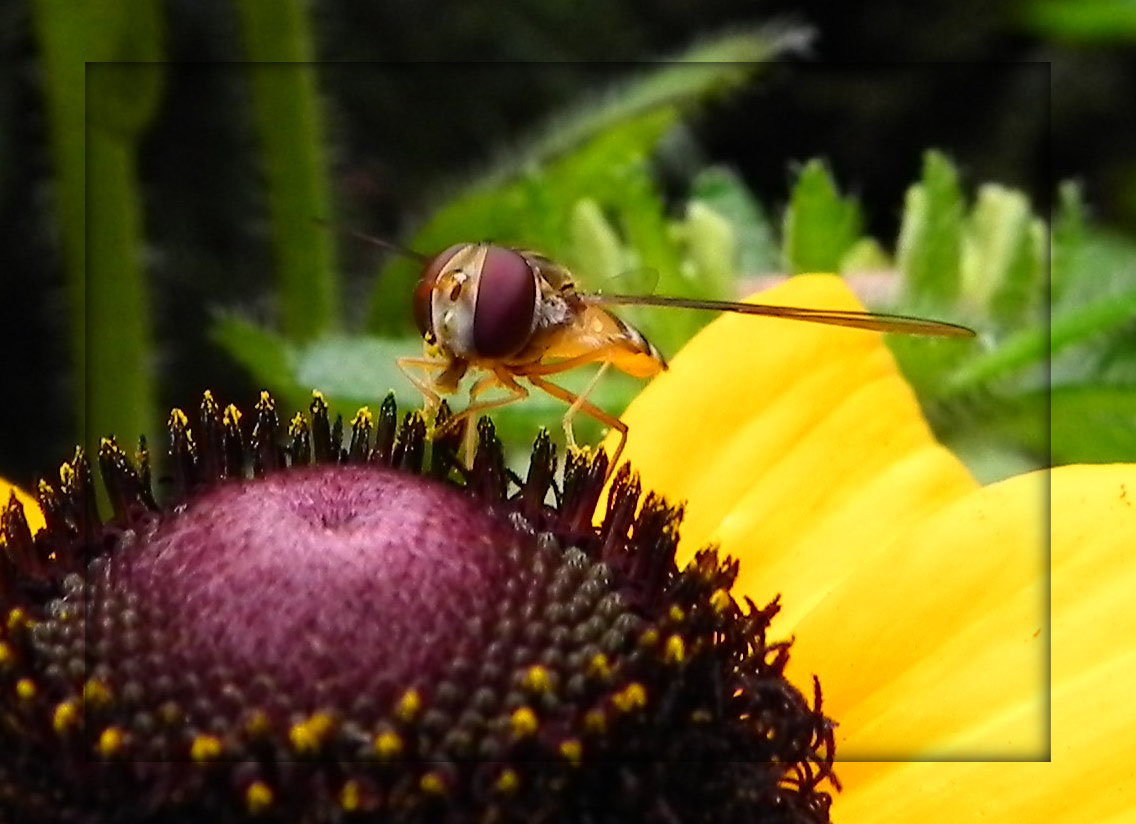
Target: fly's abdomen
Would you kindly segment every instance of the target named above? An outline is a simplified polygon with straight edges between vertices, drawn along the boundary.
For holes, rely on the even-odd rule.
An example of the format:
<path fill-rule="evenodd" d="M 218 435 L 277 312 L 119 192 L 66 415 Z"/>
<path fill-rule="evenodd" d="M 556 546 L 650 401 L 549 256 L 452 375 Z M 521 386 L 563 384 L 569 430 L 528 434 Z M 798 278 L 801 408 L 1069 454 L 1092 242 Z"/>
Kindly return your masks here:
<path fill-rule="evenodd" d="M 621 337 L 628 355 L 613 364 L 620 370 L 634 377 L 645 378 L 667 369 L 667 363 L 661 352 L 638 330 L 613 315 L 620 329 Z"/>

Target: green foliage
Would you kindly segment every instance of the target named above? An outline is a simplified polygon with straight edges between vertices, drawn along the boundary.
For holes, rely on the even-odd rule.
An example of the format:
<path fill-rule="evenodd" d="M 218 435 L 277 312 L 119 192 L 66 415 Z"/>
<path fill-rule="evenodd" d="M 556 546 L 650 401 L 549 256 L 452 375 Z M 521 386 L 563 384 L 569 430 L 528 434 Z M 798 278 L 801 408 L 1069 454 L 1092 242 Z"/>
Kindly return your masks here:
<path fill-rule="evenodd" d="M 485 240 L 539 250 L 570 266 L 586 288 L 626 293 L 645 290 L 630 279 L 644 275 L 658 294 L 733 297 L 739 293 L 738 275 L 770 271 L 782 261 L 789 272 L 838 271 L 852 278 L 866 269 L 891 281 L 871 308 L 967 323 L 980 333 L 974 342 L 892 336 L 888 340 L 939 437 L 960 454 L 983 481 L 1054 462 L 1136 458 L 1132 419 L 1136 389 L 1136 269 L 1134 244 L 1093 229 L 1076 186 L 1062 186 L 1053 237 L 1024 194 L 995 183 L 983 183 L 970 198 L 952 162 L 942 152 L 927 151 L 919 180 L 906 192 L 899 234 L 892 243 L 864 235 L 860 206 L 841 191 L 823 160 L 808 161 L 799 171 L 777 232 L 758 199 L 732 171 L 713 165 L 692 172 L 679 203 L 665 202 L 652 166 L 656 152 L 694 102 L 740 83 L 738 66 L 662 66 L 561 119 L 445 200 L 406 243 L 427 254 L 464 240 Z M 393 387 L 400 404 L 416 406 L 421 398 L 394 362 L 420 350 L 407 303 L 420 269 L 415 261 L 391 258 L 381 270 L 372 304 L 371 335 L 279 335 L 230 316 L 218 321 L 214 337 L 261 382 L 301 406 L 314 386 L 345 407 L 373 403 Z M 696 313 L 631 313 L 628 317 L 669 355 L 708 319 Z M 564 414 L 560 401 L 535 395 L 525 403 L 508 406 L 495 416 L 505 436 L 515 440 Z M 618 377 L 601 383 L 593 400 L 613 413 L 621 410 L 639 384 Z M 586 369 L 556 376 L 568 389 L 579 389 L 591 374 Z M 598 437 L 598 427 L 579 418 L 581 439 Z M 1052 294 L 1045 274 L 1052 257 Z"/>
<path fill-rule="evenodd" d="M 709 166 L 699 171 L 691 182 L 689 199 L 691 204 L 701 204 L 726 219 L 732 228 L 732 245 L 736 250 L 736 264 L 739 271 L 745 273 L 775 271 L 780 264 L 780 246 L 761 203 L 734 171 L 724 166 Z"/>
<path fill-rule="evenodd" d="M 239 13 L 252 92 L 252 112 L 262 149 L 278 287 L 277 295 L 281 326 L 292 339 L 303 340 L 339 327 L 339 289 L 332 237 L 312 220 L 329 216 L 330 195 L 323 149 L 322 120 L 316 89 L 313 52 L 301 0 L 281 0 L 271 3 L 260 0 L 238 0 L 236 6 Z"/>
<path fill-rule="evenodd" d="M 579 253 L 572 245 L 573 213 L 581 199 L 593 201 L 623 239 L 631 268 L 649 268 L 657 272 L 659 293 L 694 294 L 700 285 L 681 274 L 678 249 L 669 236 L 664 206 L 651 172 L 649 161 L 663 135 L 701 102 L 739 87 L 769 60 L 787 49 L 799 47 L 808 34 L 799 28 L 765 28 L 730 33 L 697 45 L 672 62 L 663 63 L 552 120 L 532 138 L 513 148 L 484 174 L 463 185 L 444 202 L 407 242 L 410 247 L 425 253 L 437 252 L 455 242 L 485 239 L 537 249 L 567 263 L 586 278 L 595 275 L 579 266 L 591 252 Z M 388 333 L 410 330 L 407 300 L 419 271 L 410 261 L 393 260 L 383 267 L 371 305 L 370 328 Z M 697 325 L 689 324 L 675 332 L 675 340 L 683 340 Z"/>
<path fill-rule="evenodd" d="M 982 479 L 999 477 L 1004 469 L 1099 460 L 1136 460 L 1132 411 L 1136 398 L 1136 244 L 1091 229 L 1077 185 L 1062 184 L 1051 244 L 1051 283 L 1046 280 L 1046 227 L 1021 193 L 990 184 L 979 187 L 975 204 L 961 218 L 962 275 L 958 306 L 981 334 L 978 346 L 948 351 L 935 341 L 893 340 L 891 344 L 942 439 L 957 447 Z"/>
<path fill-rule="evenodd" d="M 796 27 L 764 28 L 735 32 L 698 44 L 676 61 L 659 65 L 556 118 L 481 175 L 454 191 L 406 243 L 410 248 L 431 254 L 461 240 L 485 240 L 539 250 L 568 265 L 586 288 L 619 292 L 642 290 L 636 279 L 646 280 L 660 294 L 725 296 L 733 292 L 739 253 L 755 259 L 772 255 L 768 229 L 753 218 L 761 209 L 740 183 L 724 172 L 707 173 L 679 219 L 671 218 L 654 176 L 651 162 L 661 140 L 700 102 L 740 86 L 771 57 L 802 44 L 808 34 Z M 382 334 L 356 335 L 314 334 L 306 337 L 287 327 L 283 336 L 230 316 L 218 320 L 213 337 L 261 383 L 299 404 L 315 386 L 334 401 L 349 406 L 373 402 L 393 387 L 400 403 L 412 408 L 422 403 L 417 391 L 395 366 L 396 357 L 416 355 L 422 344 L 413 329 L 408 300 L 421 269 L 417 262 L 396 257 L 386 262 L 376 280 L 369 327 Z M 504 435 L 527 433 L 564 413 L 561 401 L 535 394 L 528 402 L 504 408 L 494 416 Z M 627 314 L 663 351 L 674 351 L 709 318 L 690 313 L 663 319 L 631 310 Z M 601 383 L 592 399 L 607 409 L 622 410 L 639 384 L 615 375 Z M 580 389 L 590 375 L 581 370 L 557 378 L 568 389 Z M 719 206 L 747 219 L 742 233 L 717 211 Z M 579 437 L 598 437 L 597 426 L 578 418 Z"/>
<path fill-rule="evenodd" d="M 829 171 L 822 161 L 815 159 L 805 164 L 800 173 L 791 194 L 784 218 L 782 246 L 786 270 L 792 274 L 807 272 L 837 272 L 842 257 L 858 238 L 862 224 L 859 208 L 855 201 L 841 196 Z"/>
<path fill-rule="evenodd" d="M 963 222 L 963 204 L 957 173 L 951 163 L 940 153 L 931 150 L 925 156 L 921 181 L 908 189 L 900 232 L 896 244 L 897 264 L 905 276 L 908 305 L 930 309 L 954 305 L 959 293 Z"/>
<path fill-rule="evenodd" d="M 164 23 L 159 5 L 133 0 L 115 4 L 83 4 L 38 0 L 33 7 L 41 47 L 53 153 L 56 200 L 64 242 L 68 299 L 68 321 L 78 404 L 76 439 L 92 451 L 98 444 L 88 440 L 88 433 L 114 433 L 128 442 L 142 432 L 154 433 L 149 294 L 142 266 L 142 199 L 137 177 L 137 147 L 162 99 Z"/>
<path fill-rule="evenodd" d="M 1021 15 L 1027 26 L 1041 33 L 1060 40 L 1088 43 L 1129 42 L 1136 41 L 1136 4 L 1130 0 L 1034 0 L 1023 5 Z"/>

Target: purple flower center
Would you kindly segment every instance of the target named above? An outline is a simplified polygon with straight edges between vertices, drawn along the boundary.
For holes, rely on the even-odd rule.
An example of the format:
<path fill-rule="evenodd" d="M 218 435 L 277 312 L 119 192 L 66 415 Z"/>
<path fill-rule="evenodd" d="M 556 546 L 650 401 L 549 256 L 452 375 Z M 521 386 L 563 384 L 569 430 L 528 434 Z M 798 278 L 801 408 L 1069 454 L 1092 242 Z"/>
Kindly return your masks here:
<path fill-rule="evenodd" d="M 181 649 L 167 650 L 193 672 L 220 665 L 228 669 L 236 684 L 265 675 L 284 693 L 300 699 L 318 683 L 324 699 L 347 700 L 363 692 L 383 703 L 396 690 L 428 678 L 480 637 L 471 637 L 471 617 L 491 614 L 508 572 L 502 546 L 510 540 L 511 530 L 468 495 L 439 484 L 380 466 L 310 467 L 255 480 L 228 483 L 194 500 L 185 511 L 163 521 L 153 535 L 114 562 L 114 589 L 134 595 L 136 607 L 154 629 L 163 628 Z"/>

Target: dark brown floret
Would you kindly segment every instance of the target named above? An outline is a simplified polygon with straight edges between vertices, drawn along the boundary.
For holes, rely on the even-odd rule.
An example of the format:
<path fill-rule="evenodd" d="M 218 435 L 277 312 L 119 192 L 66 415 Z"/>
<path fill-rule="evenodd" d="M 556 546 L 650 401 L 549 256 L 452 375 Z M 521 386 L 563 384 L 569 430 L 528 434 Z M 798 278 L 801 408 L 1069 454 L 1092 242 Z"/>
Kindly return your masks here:
<path fill-rule="evenodd" d="M 481 420 L 473 469 L 456 462 L 460 432 L 431 441 L 421 415 L 409 413 L 400 426 L 390 397 L 376 417 L 360 409 L 346 436 L 320 396 L 282 432 L 273 400 L 263 393 L 250 427 L 233 406 L 222 411 L 207 392 L 195 428 L 178 409 L 169 416 L 169 450 L 155 496 L 146 444 L 133 460 L 111 439 L 97 457 L 113 513 L 104 520 L 95 509 L 90 466 L 81 452 L 37 492 L 48 526 L 33 537 L 14 497 L 2 516 L 0 556 L 0 822 L 637 822 L 827 822 L 833 758 L 832 723 L 821 713 L 819 684 L 809 700 L 783 678 L 789 646 L 764 637 L 777 605 L 738 604 L 729 593 L 738 565 L 707 548 L 680 571 L 674 557 L 682 511 L 647 493 L 625 465 L 614 476 L 599 525 L 593 519 L 604 489 L 606 456 L 571 453 L 557 485 L 555 448 L 542 432 L 524 479 L 509 472 L 490 421 Z"/>

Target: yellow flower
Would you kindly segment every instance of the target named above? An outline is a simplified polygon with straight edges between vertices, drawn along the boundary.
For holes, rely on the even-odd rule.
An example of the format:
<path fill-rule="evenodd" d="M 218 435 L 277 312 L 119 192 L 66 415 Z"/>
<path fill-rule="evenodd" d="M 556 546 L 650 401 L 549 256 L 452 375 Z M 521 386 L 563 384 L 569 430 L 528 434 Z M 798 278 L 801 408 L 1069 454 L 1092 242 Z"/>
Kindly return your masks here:
<path fill-rule="evenodd" d="M 733 593 L 762 605 L 780 592 L 782 611 L 773 624 L 773 637 L 795 636 L 788 674 L 807 695 L 812 673 L 821 676 L 825 714 L 836 719 L 837 771 L 845 789 L 835 797 L 831 819 L 838 822 L 961 821 L 1129 821 L 1136 806 L 1136 779 L 1123 745 L 1136 717 L 1129 694 L 1136 677 L 1136 652 L 1122 642 L 1135 635 L 1136 466 L 1065 467 L 981 487 L 929 433 L 912 394 L 877 335 L 801 324 L 766 321 L 725 316 L 706 329 L 674 359 L 671 370 L 649 385 L 624 416 L 631 429 L 626 455 L 642 474 L 644 486 L 686 503 L 679 566 L 709 542 L 742 561 Z M 767 302 L 857 309 L 838 279 L 801 277 L 761 297 Z M 293 726 L 317 747 L 337 727 L 318 714 Z M 244 791 L 250 816 L 273 802 L 272 789 L 258 780 Z M 661 661 L 681 662 L 686 648 L 679 633 L 659 644 Z M 645 695 L 633 684 L 612 701 L 625 713 L 641 708 Z M 60 734 L 75 723 L 75 705 L 64 701 L 50 718 Z M 544 667 L 525 670 L 524 688 L 538 693 L 551 683 Z M 344 810 L 363 804 L 362 785 L 346 782 L 339 797 Z M 207 735 L 194 739 L 192 752 L 214 758 L 224 743 Z M 395 752 L 404 740 L 392 731 L 377 734 L 370 747 Z M 116 727 L 107 727 L 99 746 L 125 747 L 130 740 Z M 516 709 L 512 730 L 531 733 L 533 709 Z M 577 764 L 581 743 L 571 738 L 560 747 L 566 761 Z M 34 532 L 43 523 L 31 500 L 19 493 Z M 422 790 L 445 791 L 443 776 L 426 773 Z M 503 792 L 514 786 L 517 776 L 506 770 L 494 785 Z M 10 701 L 35 699 L 30 679 Z M 597 657 L 588 671 L 599 677 L 611 668 Z"/>
<path fill-rule="evenodd" d="M 837 772 L 845 788 L 834 800 L 833 821 L 1130 821 L 1136 806 L 1136 771 L 1123 748 L 1136 719 L 1130 694 L 1136 679 L 1136 652 L 1129 641 L 1136 633 L 1136 465 L 1060 467 L 981 488 L 949 452 L 936 443 L 878 334 L 742 317 L 721 317 L 693 339 L 623 415 L 631 430 L 624 456 L 641 472 L 645 487 L 687 504 L 678 563 L 709 542 L 742 562 L 734 593 L 761 603 L 781 592 L 783 608 L 773 632 L 795 637 L 789 672 L 799 686 L 817 672 L 824 688 L 825 711 L 837 720 Z M 854 309 L 858 304 L 836 277 L 800 276 L 760 297 L 763 302 Z"/>

